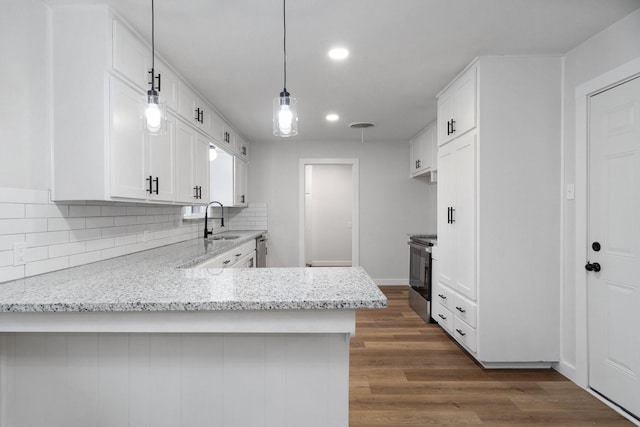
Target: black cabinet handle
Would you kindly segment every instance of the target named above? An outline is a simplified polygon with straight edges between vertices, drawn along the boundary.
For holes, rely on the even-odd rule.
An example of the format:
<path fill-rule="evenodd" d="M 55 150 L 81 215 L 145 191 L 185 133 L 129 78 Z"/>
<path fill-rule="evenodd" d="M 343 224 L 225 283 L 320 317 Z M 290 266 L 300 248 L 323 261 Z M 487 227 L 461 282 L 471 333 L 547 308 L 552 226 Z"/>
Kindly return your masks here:
<path fill-rule="evenodd" d="M 445 300 L 448 298 L 446 296 L 442 294 L 438 294 L 439 297 Z"/>
<path fill-rule="evenodd" d="M 451 120 L 451 132 L 452 134 L 456 132 L 455 125 L 456 121 L 452 119 Z"/>
<path fill-rule="evenodd" d="M 195 113 L 195 120 L 198 121 L 199 121 L 200 113 L 200 109 L 198 108 L 200 107 L 196 108 Z"/>
<path fill-rule="evenodd" d="M 442 315 L 443 314 L 438 314 L 438 315 L 441 319 L 446 320 L 446 316 Z"/>
<path fill-rule="evenodd" d="M 419 160 L 417 160 L 417 168 L 419 169 L 421 166 L 421 161 Z"/>
<path fill-rule="evenodd" d="M 157 83 L 158 81 L 157 90 L 160 91 L 161 91 L 161 74 L 159 73 L 157 77 Z"/>
<path fill-rule="evenodd" d="M 455 220 L 454 215 L 455 209 L 453 207 L 449 208 L 451 209 L 451 224 L 455 223 Z"/>
<path fill-rule="evenodd" d="M 447 124 L 447 135 L 451 135 L 452 131 L 451 130 L 451 121 L 448 121 Z"/>
<path fill-rule="evenodd" d="M 148 181 L 148 187 L 146 191 L 151 194 L 153 193 L 152 186 L 152 176 L 148 176 L 150 177 L 146 178 L 146 181 Z"/>
<path fill-rule="evenodd" d="M 159 177 L 156 177 L 153 181 L 155 182 L 156 186 L 155 190 L 155 194 L 159 194 Z"/>
<path fill-rule="evenodd" d="M 447 210 L 447 223 L 450 224 L 451 224 L 451 207 L 448 207 Z"/>
<path fill-rule="evenodd" d="M 192 189 L 194 189 L 194 198 L 196 198 L 197 200 L 198 196 L 198 187 L 196 186 Z"/>
<path fill-rule="evenodd" d="M 247 155 L 247 149 L 244 145 L 242 148 L 242 155 Z"/>
<path fill-rule="evenodd" d="M 203 117 L 204 109 L 203 111 L 201 108 L 200 113 L 199 119 L 200 123 L 203 123 L 204 122 Z"/>
<path fill-rule="evenodd" d="M 466 310 L 459 306 L 456 306 L 456 308 L 459 312 L 464 313 L 466 312 Z"/>
<path fill-rule="evenodd" d="M 245 203 L 245 195 L 241 195 L 241 203 Z"/>
<path fill-rule="evenodd" d="M 222 264 L 226 265 L 231 262 L 229 261 L 231 260 L 227 260 L 222 262 L 224 263 Z"/>
<path fill-rule="evenodd" d="M 465 336 L 467 334 L 460 329 L 456 329 L 456 333 L 457 331 L 461 336 Z"/>

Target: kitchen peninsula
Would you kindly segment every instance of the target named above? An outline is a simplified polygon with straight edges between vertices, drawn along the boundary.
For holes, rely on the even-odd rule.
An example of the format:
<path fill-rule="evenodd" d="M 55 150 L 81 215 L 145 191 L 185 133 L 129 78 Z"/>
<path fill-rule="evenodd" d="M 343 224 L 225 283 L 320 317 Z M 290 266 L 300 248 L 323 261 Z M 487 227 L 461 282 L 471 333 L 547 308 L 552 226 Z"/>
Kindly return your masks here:
<path fill-rule="evenodd" d="M 355 331 L 355 309 L 386 307 L 386 299 L 362 268 L 303 268 L 211 269 L 194 267 L 217 254 L 225 244 L 199 239 L 34 277 L 0 284 L 0 426 L 120 426 L 125 425 L 180 426 L 348 426 L 349 338 Z M 238 245 L 255 237 L 247 232 L 236 241 Z"/>

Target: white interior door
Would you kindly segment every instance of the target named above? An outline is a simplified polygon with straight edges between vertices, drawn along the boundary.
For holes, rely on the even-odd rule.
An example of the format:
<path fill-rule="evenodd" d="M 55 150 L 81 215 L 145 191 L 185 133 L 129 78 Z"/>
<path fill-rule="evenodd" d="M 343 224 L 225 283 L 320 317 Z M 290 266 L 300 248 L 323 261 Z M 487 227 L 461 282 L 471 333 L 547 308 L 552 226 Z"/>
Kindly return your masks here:
<path fill-rule="evenodd" d="M 635 415 L 640 417 L 640 77 L 593 96 L 590 104 L 589 147 L 589 169 L 588 256 L 587 272 L 589 321 L 588 325 L 589 355 L 589 383 L 590 387 Z"/>

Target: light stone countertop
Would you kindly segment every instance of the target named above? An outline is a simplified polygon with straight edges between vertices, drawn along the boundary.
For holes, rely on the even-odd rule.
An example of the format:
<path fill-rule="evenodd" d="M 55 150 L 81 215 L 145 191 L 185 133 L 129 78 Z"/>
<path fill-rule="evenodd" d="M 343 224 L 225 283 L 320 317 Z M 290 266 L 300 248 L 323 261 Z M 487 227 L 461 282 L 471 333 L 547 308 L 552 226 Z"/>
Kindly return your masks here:
<path fill-rule="evenodd" d="M 234 231 L 229 234 L 242 236 L 235 240 L 205 242 L 204 239 L 196 239 L 90 264 L 0 284 L 0 312 L 102 312 L 256 310 L 342 309 L 385 308 L 388 301 L 363 268 L 293 268 L 213 269 L 191 268 L 195 265 L 242 244 L 264 233 L 253 231 Z"/>

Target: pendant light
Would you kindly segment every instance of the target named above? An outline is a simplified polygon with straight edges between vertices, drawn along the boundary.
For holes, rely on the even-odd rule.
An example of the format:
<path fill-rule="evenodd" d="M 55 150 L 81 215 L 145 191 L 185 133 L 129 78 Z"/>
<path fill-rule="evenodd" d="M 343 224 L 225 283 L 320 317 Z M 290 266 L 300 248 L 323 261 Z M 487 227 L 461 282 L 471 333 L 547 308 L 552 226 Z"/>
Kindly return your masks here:
<path fill-rule="evenodd" d="M 155 74 L 155 55 L 154 32 L 155 28 L 154 5 L 154 0 L 151 0 L 152 24 L 151 36 L 152 54 L 152 61 L 151 70 L 149 71 L 150 77 L 149 83 L 150 87 L 146 95 L 142 97 L 140 104 L 140 112 L 143 125 L 147 132 L 152 135 L 164 134 L 166 131 L 166 122 L 167 118 L 166 107 L 166 101 L 160 97 L 161 83 L 161 76 Z"/>
<path fill-rule="evenodd" d="M 283 137 L 290 137 L 298 134 L 297 127 L 297 102 L 296 98 L 292 97 L 286 88 L 286 69 L 287 65 L 286 42 L 286 0 L 283 0 L 283 30 L 284 64 L 284 83 L 283 90 L 273 102 L 273 135 Z"/>

